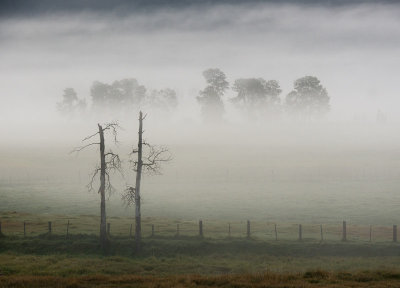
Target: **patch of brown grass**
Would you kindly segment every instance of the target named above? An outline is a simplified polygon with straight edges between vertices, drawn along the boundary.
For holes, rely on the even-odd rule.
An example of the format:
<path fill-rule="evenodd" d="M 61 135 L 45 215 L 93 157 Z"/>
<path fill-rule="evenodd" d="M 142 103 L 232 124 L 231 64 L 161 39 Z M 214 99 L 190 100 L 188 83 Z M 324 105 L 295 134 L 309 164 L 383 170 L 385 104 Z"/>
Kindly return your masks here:
<path fill-rule="evenodd" d="M 96 275 L 77 277 L 32 276 L 0 276 L 0 287 L 58 287 L 62 288 L 85 287 L 165 287 L 219 287 L 234 288 L 232 287 L 250 288 L 273 287 L 278 288 L 289 287 L 352 287 L 356 288 L 361 287 L 400 287 L 400 273 L 387 271 L 380 271 L 349 273 L 331 273 L 324 271 L 317 270 L 304 273 L 290 274 L 269 273 L 251 274 L 236 274 L 216 276 L 187 275 L 159 276 L 121 275 L 116 276 Z"/>

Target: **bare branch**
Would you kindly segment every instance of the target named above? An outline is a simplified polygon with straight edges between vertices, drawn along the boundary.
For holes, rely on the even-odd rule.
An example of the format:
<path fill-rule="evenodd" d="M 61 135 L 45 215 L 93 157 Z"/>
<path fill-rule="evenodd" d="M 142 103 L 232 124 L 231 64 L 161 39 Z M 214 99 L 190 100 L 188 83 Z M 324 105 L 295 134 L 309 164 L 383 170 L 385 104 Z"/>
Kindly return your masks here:
<path fill-rule="evenodd" d="M 99 145 L 101 143 L 95 142 L 94 143 L 90 143 L 86 145 L 77 147 L 74 148 L 69 154 L 80 152 L 82 150 L 88 147 L 89 146 L 95 145 Z"/>
<path fill-rule="evenodd" d="M 131 206 L 131 205 L 135 204 L 136 200 L 136 190 L 134 187 L 128 186 L 127 187 L 124 191 L 121 198 L 123 201 L 127 206 Z"/>
<path fill-rule="evenodd" d="M 97 132 L 93 134 L 84 138 L 82 141 L 83 142 L 89 139 L 90 139 L 95 136 L 99 134 L 99 132 Z"/>
<path fill-rule="evenodd" d="M 165 147 L 161 147 L 153 146 L 149 144 L 145 145 L 150 148 L 145 162 L 141 163 L 144 168 L 146 172 L 153 174 L 161 174 L 161 163 L 171 161 L 172 159 L 168 149 Z"/>
<path fill-rule="evenodd" d="M 114 143 L 117 144 L 119 143 L 117 139 L 117 134 L 118 130 L 122 130 L 122 128 L 118 123 L 116 120 L 115 122 L 113 122 L 107 123 L 103 129 L 103 131 L 110 130 L 112 132 L 114 139 Z"/>
<path fill-rule="evenodd" d="M 93 173 L 92 173 L 90 182 L 87 185 L 87 187 L 89 191 L 93 191 L 94 190 L 93 188 L 93 184 L 95 180 L 95 178 L 98 174 L 99 170 L 100 172 L 100 167 L 96 167 L 96 168 Z"/>

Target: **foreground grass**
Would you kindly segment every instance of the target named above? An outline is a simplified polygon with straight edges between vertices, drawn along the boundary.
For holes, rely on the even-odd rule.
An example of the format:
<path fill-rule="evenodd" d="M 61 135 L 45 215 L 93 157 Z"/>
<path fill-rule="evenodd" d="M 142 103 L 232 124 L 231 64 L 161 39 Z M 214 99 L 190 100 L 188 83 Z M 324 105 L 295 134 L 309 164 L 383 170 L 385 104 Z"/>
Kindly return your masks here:
<path fill-rule="evenodd" d="M 400 283 L 400 273 L 388 271 L 365 272 L 351 273 L 330 273 L 319 270 L 299 274 L 283 274 L 269 273 L 215 276 L 188 275 L 159 277 L 149 276 L 126 275 L 114 276 L 97 275 L 65 278 L 61 277 L 43 276 L 18 276 L 0 277 L 0 287 L 244 287 L 277 287 L 302 287 L 399 287 Z"/>
<path fill-rule="evenodd" d="M 134 244 L 133 240 L 128 238 L 111 238 L 108 251 L 106 255 L 101 252 L 97 236 L 83 235 L 75 235 L 68 239 L 58 236 L 41 235 L 41 237 L 23 238 L 4 237 L 0 239 L 0 275 L 18 275 L 55 276 L 65 277 L 100 274 L 111 275 L 137 274 L 142 275 L 158 275 L 192 274 L 213 275 L 232 273 L 255 273 L 276 272 L 281 273 L 305 272 L 309 270 L 321 269 L 331 271 L 390 270 L 400 266 L 400 251 L 397 244 L 379 244 L 342 243 L 288 242 L 283 241 L 271 242 L 230 238 L 222 240 L 183 237 L 165 238 L 148 238 L 144 240 L 142 252 L 138 254 L 133 251 Z"/>
<path fill-rule="evenodd" d="M 148 236 L 143 239 L 143 249 L 139 254 L 134 251 L 134 240 L 127 235 L 110 235 L 108 248 L 105 253 L 100 249 L 98 235 L 74 234 L 68 236 L 55 233 L 30 234 L 11 233 L 0 236 L 0 287 L 211 287 L 215 286 L 222 287 L 400 287 L 400 252 L 399 243 L 354 241 L 343 242 L 326 240 L 322 242 L 307 238 L 302 241 L 284 240 L 268 240 L 257 236 L 247 239 L 240 235 L 236 237 L 215 237 L 215 233 L 203 238 L 187 235 L 174 235 L 172 232 L 164 235 Z M 6 227 L 9 232 L 13 224 L 21 221 L 8 221 Z M 8 219 L 23 215 L 11 213 Z M 217 230 L 217 225 L 209 227 Z"/>

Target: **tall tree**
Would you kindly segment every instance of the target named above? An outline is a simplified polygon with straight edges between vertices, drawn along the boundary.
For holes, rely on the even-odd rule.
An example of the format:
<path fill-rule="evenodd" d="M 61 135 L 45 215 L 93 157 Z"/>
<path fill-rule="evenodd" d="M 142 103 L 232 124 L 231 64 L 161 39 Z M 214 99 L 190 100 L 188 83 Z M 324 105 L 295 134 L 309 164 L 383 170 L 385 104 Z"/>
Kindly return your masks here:
<path fill-rule="evenodd" d="M 69 115 L 73 113 L 78 110 L 83 111 L 86 107 L 86 101 L 83 99 L 78 99 L 76 91 L 72 88 L 65 88 L 62 97 L 62 101 L 57 103 L 57 110 L 61 113 L 65 115 Z"/>
<path fill-rule="evenodd" d="M 320 80 L 316 77 L 312 76 L 306 76 L 296 80 L 294 83 L 294 90 L 289 93 L 286 97 L 286 106 L 288 111 L 294 113 L 305 115 L 308 117 L 312 116 L 321 115 L 329 111 L 330 106 L 329 105 L 330 97 L 329 97 L 326 89 L 320 84 Z"/>
<path fill-rule="evenodd" d="M 201 106 L 201 111 L 204 118 L 207 121 L 221 120 L 224 112 L 224 106 L 222 98 L 226 90 L 229 86 L 229 84 L 226 80 L 226 77 L 224 72 L 217 68 L 213 69 L 208 69 L 203 72 L 203 75 L 208 85 L 202 90 L 198 93 L 201 94 L 196 98 Z"/>
<path fill-rule="evenodd" d="M 266 110 L 274 108 L 280 101 L 279 96 L 281 90 L 279 84 L 276 80 L 271 80 L 267 81 L 261 78 L 248 78 L 244 79 L 236 79 L 232 88 L 232 89 L 237 92 L 237 96 L 231 99 L 231 101 L 244 110 L 254 116 L 255 112 L 260 112 L 264 113 Z"/>
<path fill-rule="evenodd" d="M 137 159 L 132 160 L 133 169 L 136 173 L 135 187 L 128 187 L 125 192 L 122 198 L 128 206 L 129 205 L 135 204 L 135 239 L 136 251 L 140 251 L 142 238 L 141 227 L 141 182 L 143 170 L 151 174 L 160 174 L 161 170 L 161 163 L 172 160 L 166 147 L 157 147 L 150 144 L 143 140 L 143 121 L 145 117 L 140 110 L 139 115 L 138 144 L 138 148 L 132 151 L 131 155 L 137 154 Z M 143 158 L 143 148 L 146 147 L 147 149 L 145 156 Z"/>
<path fill-rule="evenodd" d="M 178 104 L 178 100 L 176 95 L 176 91 L 172 89 L 168 88 L 160 90 L 152 90 L 150 94 L 148 95 L 147 99 L 147 103 L 150 108 L 161 110 L 168 112 L 176 108 Z"/>
<path fill-rule="evenodd" d="M 108 84 L 96 81 L 92 84 L 91 91 L 91 95 L 94 108 L 105 108 L 113 110 L 122 110 L 131 108 L 134 105 L 139 105 L 144 100 L 146 92 L 146 88 L 142 85 L 139 84 L 137 80 L 133 78 L 123 79 L 118 81 L 114 81 L 112 84 Z"/>
<path fill-rule="evenodd" d="M 89 190 L 93 190 L 93 184 L 98 173 L 100 177 L 100 186 L 98 192 L 100 195 L 100 245 L 104 251 L 107 247 L 106 218 L 106 210 L 105 195 L 106 191 L 111 192 L 113 188 L 110 181 L 110 171 L 121 171 L 121 162 L 119 156 L 111 151 L 105 152 L 105 140 L 104 133 L 107 131 L 111 131 L 113 135 L 115 144 L 117 141 L 117 131 L 120 126 L 116 123 L 107 123 L 104 127 L 98 123 L 98 131 L 82 140 L 84 143 L 98 135 L 99 137 L 99 142 L 91 142 L 82 146 L 77 147 L 71 152 L 78 152 L 90 146 L 98 145 L 100 153 L 100 165 L 95 168 L 89 184 L 88 183 Z"/>

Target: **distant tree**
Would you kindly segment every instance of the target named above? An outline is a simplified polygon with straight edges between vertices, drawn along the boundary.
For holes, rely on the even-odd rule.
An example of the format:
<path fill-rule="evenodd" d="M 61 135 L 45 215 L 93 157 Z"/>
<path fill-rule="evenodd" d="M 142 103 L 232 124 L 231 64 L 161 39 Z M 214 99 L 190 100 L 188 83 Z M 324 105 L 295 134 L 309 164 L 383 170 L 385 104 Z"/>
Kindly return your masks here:
<path fill-rule="evenodd" d="M 136 180 L 135 187 L 130 187 L 128 186 L 122 198 L 127 205 L 135 204 L 135 236 L 136 250 L 139 251 L 141 247 L 142 236 L 141 229 L 141 185 L 142 171 L 154 174 L 160 174 L 161 168 L 161 163 L 172 160 L 166 147 L 157 147 L 150 144 L 143 140 L 143 121 L 145 117 L 140 110 L 139 117 L 138 142 L 138 148 L 132 151 L 131 155 L 137 154 L 137 159 L 133 159 L 131 162 L 133 165 L 133 169 L 136 173 Z M 143 148 L 145 148 L 145 153 Z"/>
<path fill-rule="evenodd" d="M 105 140 L 104 133 L 107 131 L 111 131 L 114 138 L 114 142 L 117 142 L 117 131 L 119 127 L 118 123 L 110 123 L 102 126 L 98 123 L 98 132 L 83 139 L 82 141 L 85 142 L 92 139 L 99 134 L 99 142 L 91 142 L 82 146 L 77 147 L 71 152 L 78 152 L 90 146 L 95 145 L 99 147 L 100 153 L 100 165 L 95 168 L 89 184 L 88 185 L 89 190 L 93 190 L 93 184 L 96 176 L 100 174 L 100 186 L 98 192 L 100 195 L 101 200 L 100 207 L 100 244 L 104 252 L 106 250 L 108 242 L 106 228 L 106 211 L 105 194 L 107 190 L 110 194 L 113 188 L 110 179 L 110 172 L 117 170 L 117 171 L 121 171 L 121 162 L 119 156 L 110 150 L 106 153 L 105 146 Z"/>
<path fill-rule="evenodd" d="M 260 112 L 265 112 L 266 109 L 273 107 L 280 102 L 279 95 L 281 91 L 279 84 L 276 80 L 271 80 L 267 81 L 261 78 L 249 78 L 245 79 L 236 79 L 232 88 L 232 89 L 237 92 L 237 96 L 231 99 L 231 101 L 248 112 L 251 113 Z"/>
<path fill-rule="evenodd" d="M 226 76 L 220 69 L 216 68 L 217 69 L 209 69 L 204 71 L 203 75 L 208 85 L 205 87 L 206 88 L 198 93 L 201 95 L 196 98 L 201 106 L 201 111 L 203 116 L 206 121 L 221 120 L 224 110 L 224 105 L 222 99 L 222 97 L 229 86 L 229 84 L 226 80 Z"/>
<path fill-rule="evenodd" d="M 158 90 L 153 90 L 147 98 L 148 105 L 152 108 L 168 111 L 172 110 L 176 108 L 178 104 L 178 102 L 175 90 L 167 88 L 166 89 Z"/>
<path fill-rule="evenodd" d="M 125 79 L 115 81 L 111 84 L 107 84 L 96 81 L 92 84 L 91 91 L 91 95 L 94 108 L 106 108 L 114 110 L 128 109 L 135 105 L 140 105 L 143 100 L 144 100 L 146 92 L 146 88 L 142 85 L 139 84 L 137 80 L 133 78 Z"/>
<path fill-rule="evenodd" d="M 57 103 L 57 110 L 61 113 L 65 115 L 69 115 L 77 111 L 82 112 L 86 107 L 86 101 L 78 98 L 77 95 L 76 91 L 72 88 L 66 88 L 65 90 L 64 88 L 63 98 L 61 102 Z"/>
<path fill-rule="evenodd" d="M 330 97 L 329 97 L 326 89 L 320 84 L 320 80 L 313 76 L 306 76 L 296 80 L 294 83 L 294 90 L 289 93 L 286 97 L 286 106 L 288 111 L 294 113 L 298 113 L 303 115 L 307 115 L 307 117 L 321 115 L 329 111 L 330 106 L 329 105 Z"/>

